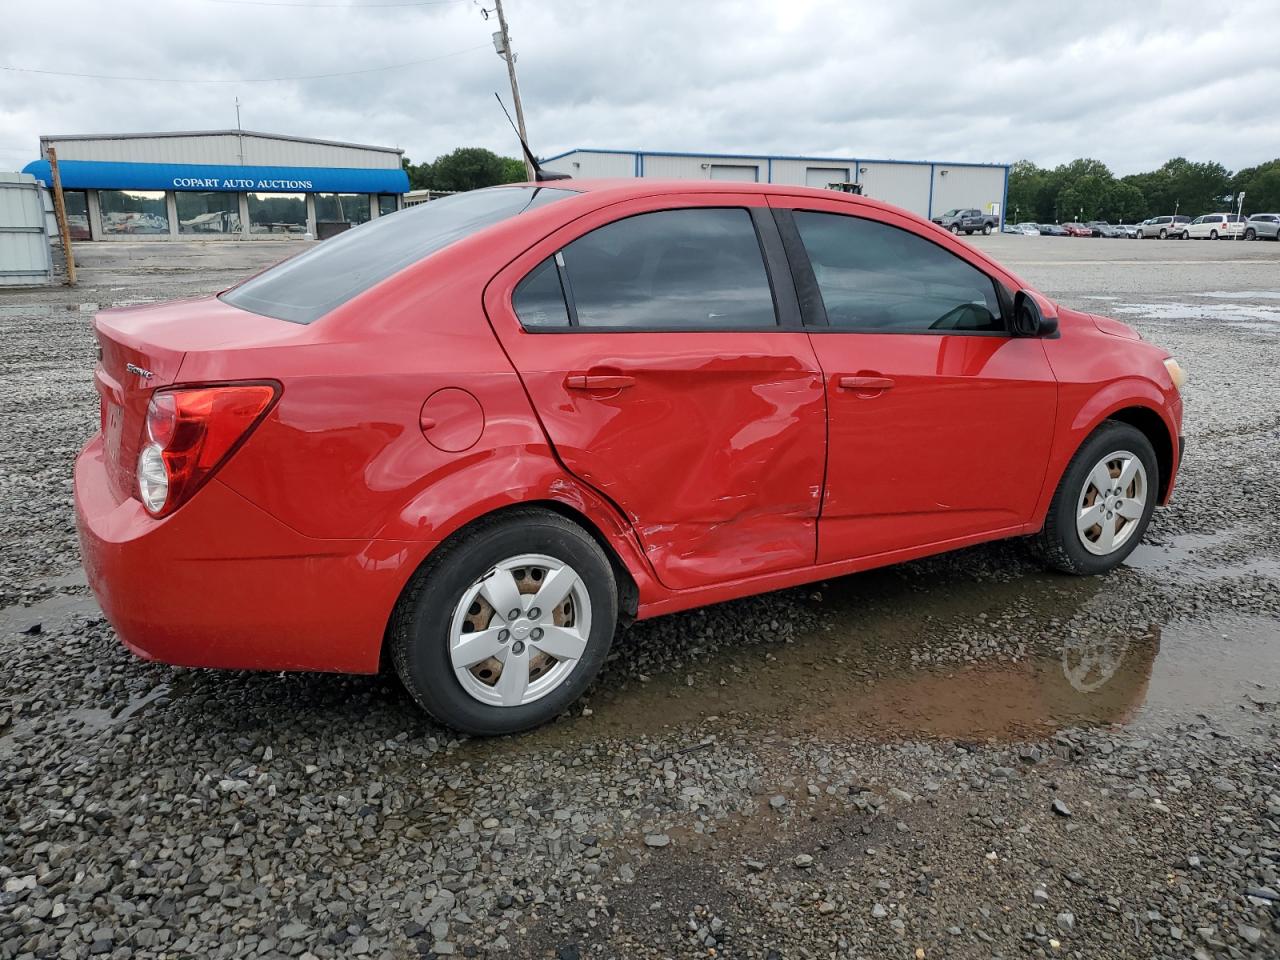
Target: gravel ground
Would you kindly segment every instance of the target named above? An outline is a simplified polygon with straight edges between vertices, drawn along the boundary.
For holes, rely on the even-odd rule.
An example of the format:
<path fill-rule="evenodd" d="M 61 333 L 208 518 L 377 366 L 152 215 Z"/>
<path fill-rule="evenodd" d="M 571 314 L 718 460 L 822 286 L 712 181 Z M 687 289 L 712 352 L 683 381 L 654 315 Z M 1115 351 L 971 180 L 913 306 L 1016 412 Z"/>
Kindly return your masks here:
<path fill-rule="evenodd" d="M 1014 956 L 1256 958 L 1280 956 L 1280 520 L 1280 383 L 1280 245 L 1056 240 L 997 236 L 974 241 L 1066 303 L 1124 318 L 1175 352 L 1193 377 L 1187 391 L 1188 457 L 1172 508 L 1161 511 L 1129 565 L 1104 579 L 1045 575 L 1021 543 L 1006 543 L 648 622 L 625 633 L 586 703 L 548 728 L 500 741 L 459 740 L 424 719 L 393 683 L 381 678 L 203 672 L 139 663 L 120 648 L 77 577 L 69 462 L 96 425 L 89 306 L 210 291 L 292 249 L 292 244 L 102 244 L 83 248 L 80 289 L 0 293 L 2 556 L 0 563 L 0 957 L 522 957 L 989 958 Z"/>

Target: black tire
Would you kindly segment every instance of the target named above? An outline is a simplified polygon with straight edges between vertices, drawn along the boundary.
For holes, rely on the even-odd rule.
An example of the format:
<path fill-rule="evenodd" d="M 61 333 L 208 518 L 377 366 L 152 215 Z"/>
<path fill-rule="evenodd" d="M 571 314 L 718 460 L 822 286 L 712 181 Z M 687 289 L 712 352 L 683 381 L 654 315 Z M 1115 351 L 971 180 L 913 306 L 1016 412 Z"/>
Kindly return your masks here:
<path fill-rule="evenodd" d="M 1219 233 L 1215 230 L 1211 230 L 1209 237 L 1209 239 L 1214 240 L 1219 239 Z"/>
<path fill-rule="evenodd" d="M 1080 575 L 1095 575 L 1108 572 L 1118 566 L 1141 541 L 1154 510 L 1160 483 L 1156 455 L 1148 438 L 1134 426 L 1116 421 L 1106 421 L 1089 436 L 1073 457 L 1063 475 L 1049 508 L 1044 527 L 1039 536 L 1040 552 L 1047 565 L 1062 572 Z M 1078 497 L 1092 468 L 1109 453 L 1122 450 L 1132 451 L 1142 463 L 1147 476 L 1146 504 L 1136 530 L 1112 553 L 1100 555 L 1089 552 L 1080 541 L 1075 522 Z"/>
<path fill-rule="evenodd" d="M 1163 227 L 1159 232 L 1158 237 L 1163 240 L 1167 238 L 1168 235 L 1166 230 Z"/>
<path fill-rule="evenodd" d="M 1256 239 L 1256 231 L 1252 228 L 1250 228 L 1245 231 L 1244 235 L 1244 239 L 1248 241 L 1252 241 Z"/>
<path fill-rule="evenodd" d="M 985 236 L 990 235 L 993 231 L 993 227 L 991 223 L 987 223 L 983 225 L 982 234 Z"/>
<path fill-rule="evenodd" d="M 508 734 L 530 729 L 553 719 L 579 698 L 605 661 L 617 626 L 618 592 L 613 569 L 601 546 L 580 526 L 553 512 L 536 508 L 518 508 L 476 522 L 436 551 L 410 581 L 397 605 L 388 635 L 392 662 L 404 686 L 419 705 L 437 721 L 465 733 L 484 736 Z M 454 671 L 449 649 L 450 624 L 456 607 L 466 591 L 497 563 L 527 553 L 540 553 L 569 564 L 579 575 L 591 603 L 591 623 L 586 650 L 562 683 L 538 699 L 518 707 L 486 704 L 466 691 Z"/>
<path fill-rule="evenodd" d="M 960 227 L 954 223 L 949 229 L 952 234 L 958 236 L 960 232 Z"/>

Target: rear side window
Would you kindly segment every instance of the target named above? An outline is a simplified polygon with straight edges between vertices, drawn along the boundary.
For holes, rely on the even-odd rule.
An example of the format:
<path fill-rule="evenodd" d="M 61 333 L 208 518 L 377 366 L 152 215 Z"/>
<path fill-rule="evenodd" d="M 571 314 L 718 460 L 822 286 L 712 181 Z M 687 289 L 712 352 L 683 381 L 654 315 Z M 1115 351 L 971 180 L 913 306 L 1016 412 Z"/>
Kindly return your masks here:
<path fill-rule="evenodd" d="M 522 325 L 528 329 L 569 326 L 570 320 L 565 297 L 555 257 L 551 257 L 541 263 L 517 285 L 513 293 L 513 307 Z"/>
<path fill-rule="evenodd" d="M 640 214 L 600 227 L 569 244 L 559 253 L 573 325 L 584 328 L 619 329 L 705 330 L 777 327 L 772 292 L 760 245 L 750 213 L 743 208 L 692 208 Z M 551 282 L 538 274 L 556 259 L 545 261 L 521 282 L 512 301 L 524 327 L 537 330 L 541 320 L 556 313 L 553 308 L 537 315 L 530 307 L 535 289 L 553 297 Z"/>
<path fill-rule="evenodd" d="M 286 261 L 222 294 L 223 301 L 250 312 L 296 323 L 310 323 L 402 269 L 451 244 L 496 223 L 541 205 L 575 195 L 576 191 L 542 187 L 498 187 L 464 193 L 425 203 L 379 218 L 323 242 L 307 252 Z"/>
<path fill-rule="evenodd" d="M 994 332 L 1005 329 L 993 279 L 941 247 L 913 233 L 878 222 L 846 215 L 795 211 L 795 222 L 813 267 L 830 325 L 852 331 L 895 333 Z"/>

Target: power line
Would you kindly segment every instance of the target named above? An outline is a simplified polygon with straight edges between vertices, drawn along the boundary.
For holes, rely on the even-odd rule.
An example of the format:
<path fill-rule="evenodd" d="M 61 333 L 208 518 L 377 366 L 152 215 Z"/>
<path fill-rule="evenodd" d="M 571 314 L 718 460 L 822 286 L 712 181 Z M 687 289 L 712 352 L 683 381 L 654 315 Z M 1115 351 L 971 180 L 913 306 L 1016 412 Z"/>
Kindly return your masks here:
<path fill-rule="evenodd" d="M 489 47 L 488 43 L 433 57 L 387 65 L 347 71 L 306 75 L 258 78 L 182 78 L 92 74 L 0 65 L 0 70 L 22 73 L 85 79 L 152 82 L 186 84 L 223 84 L 283 82 L 321 79 L 351 76 L 405 68 L 439 61 Z"/>

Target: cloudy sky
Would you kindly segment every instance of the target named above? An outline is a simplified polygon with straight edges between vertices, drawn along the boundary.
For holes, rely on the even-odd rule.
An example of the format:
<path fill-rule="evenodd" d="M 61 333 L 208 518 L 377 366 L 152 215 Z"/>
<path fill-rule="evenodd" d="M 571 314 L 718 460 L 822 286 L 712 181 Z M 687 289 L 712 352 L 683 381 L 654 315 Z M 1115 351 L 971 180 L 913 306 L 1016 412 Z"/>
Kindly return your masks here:
<path fill-rule="evenodd" d="M 1020 0 L 864 0 L 860 3 L 799 0 L 505 0 L 534 150 L 545 156 L 578 146 L 1003 162 L 1026 158 L 1048 166 L 1079 156 L 1095 156 L 1120 174 L 1156 167 L 1171 156 L 1220 161 L 1233 170 L 1280 155 L 1280 1 L 1122 3 L 1115 0 L 1031 3 Z M 0 169 L 17 169 L 36 156 L 38 135 L 233 128 L 238 96 L 245 129 L 398 146 L 417 161 L 462 145 L 482 145 L 514 156 L 519 150 L 491 95 L 508 93 L 506 74 L 476 0 L 59 0 L 5 5 L 0 59 Z M 99 76 L 67 77 L 24 71 L 58 71 Z M 353 72 L 346 76 L 260 81 Z"/>

